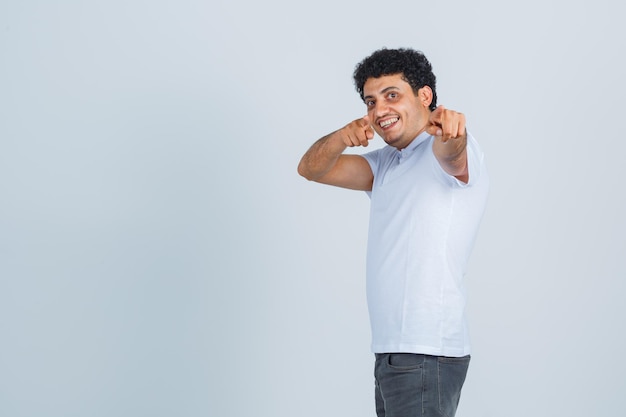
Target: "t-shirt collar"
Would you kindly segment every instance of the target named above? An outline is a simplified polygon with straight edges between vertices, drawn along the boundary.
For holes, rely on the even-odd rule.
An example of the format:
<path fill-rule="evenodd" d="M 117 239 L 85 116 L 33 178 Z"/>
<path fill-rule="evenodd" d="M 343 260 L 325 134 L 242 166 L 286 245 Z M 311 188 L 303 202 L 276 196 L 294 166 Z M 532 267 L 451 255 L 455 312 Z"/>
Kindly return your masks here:
<path fill-rule="evenodd" d="M 423 131 L 407 146 L 401 150 L 397 150 L 397 154 L 400 160 L 401 159 L 405 158 L 409 155 L 421 144 L 425 142 L 431 135 L 425 131 Z"/>

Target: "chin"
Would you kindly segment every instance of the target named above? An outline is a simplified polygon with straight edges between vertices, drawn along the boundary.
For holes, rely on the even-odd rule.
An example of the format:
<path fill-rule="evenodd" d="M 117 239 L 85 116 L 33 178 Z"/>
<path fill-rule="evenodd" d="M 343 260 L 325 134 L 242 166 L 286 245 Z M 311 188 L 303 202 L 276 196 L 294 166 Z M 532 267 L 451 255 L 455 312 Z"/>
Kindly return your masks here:
<path fill-rule="evenodd" d="M 395 146 L 400 142 L 400 138 L 396 137 L 383 137 L 384 142 L 391 146 Z"/>

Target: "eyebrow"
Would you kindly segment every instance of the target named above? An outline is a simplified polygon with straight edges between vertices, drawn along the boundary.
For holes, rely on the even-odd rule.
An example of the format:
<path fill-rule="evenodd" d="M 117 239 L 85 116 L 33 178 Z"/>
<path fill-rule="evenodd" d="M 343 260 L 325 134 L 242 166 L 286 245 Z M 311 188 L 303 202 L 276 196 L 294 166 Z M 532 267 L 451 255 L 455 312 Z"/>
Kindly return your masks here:
<path fill-rule="evenodd" d="M 398 87 L 394 86 L 389 86 L 380 91 L 379 95 L 380 93 L 381 95 L 391 90 L 400 90 Z M 368 95 L 363 98 L 365 100 L 372 98 L 374 97 L 372 95 Z"/>

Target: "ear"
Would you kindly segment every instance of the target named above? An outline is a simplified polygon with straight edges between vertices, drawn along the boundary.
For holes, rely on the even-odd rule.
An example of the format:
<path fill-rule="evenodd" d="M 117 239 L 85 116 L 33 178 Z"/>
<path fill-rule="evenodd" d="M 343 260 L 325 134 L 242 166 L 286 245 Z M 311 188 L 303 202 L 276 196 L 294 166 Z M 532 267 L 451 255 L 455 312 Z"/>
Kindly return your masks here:
<path fill-rule="evenodd" d="M 425 107 L 427 108 L 429 107 L 431 103 L 433 98 L 433 94 L 432 89 L 428 86 L 424 86 L 418 90 L 418 94 L 417 94 L 419 102 Z"/>

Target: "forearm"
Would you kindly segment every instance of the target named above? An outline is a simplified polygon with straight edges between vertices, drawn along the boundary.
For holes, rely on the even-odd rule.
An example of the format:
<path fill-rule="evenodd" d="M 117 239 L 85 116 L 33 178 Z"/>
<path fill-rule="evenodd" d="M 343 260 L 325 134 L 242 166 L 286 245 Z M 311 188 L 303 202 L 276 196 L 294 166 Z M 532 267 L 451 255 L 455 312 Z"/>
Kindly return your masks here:
<path fill-rule="evenodd" d="M 309 180 L 315 180 L 323 176 L 329 172 L 337 162 L 340 156 L 347 147 L 343 142 L 339 136 L 338 130 L 328 135 L 327 135 L 315 142 L 303 156 L 298 166 L 298 173 L 302 176 Z"/>
<path fill-rule="evenodd" d="M 460 137 L 448 140 L 444 142 L 439 139 L 435 140 L 433 147 L 433 151 L 442 168 L 449 174 L 463 180 L 467 177 L 468 172 L 467 165 L 467 134 Z"/>

